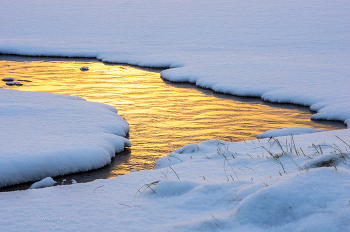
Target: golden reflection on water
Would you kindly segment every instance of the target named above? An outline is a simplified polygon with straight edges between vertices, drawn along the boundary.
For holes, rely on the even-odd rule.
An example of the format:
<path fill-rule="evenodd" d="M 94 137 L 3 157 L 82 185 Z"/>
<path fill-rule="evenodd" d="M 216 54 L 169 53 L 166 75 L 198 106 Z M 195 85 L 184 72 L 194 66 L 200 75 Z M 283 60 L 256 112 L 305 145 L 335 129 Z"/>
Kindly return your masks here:
<path fill-rule="evenodd" d="M 178 84 L 167 82 L 161 79 L 159 72 L 152 72 L 122 65 L 108 65 L 95 61 L 54 61 L 46 62 L 40 61 L 22 62 L 3 60 L 0 64 L 0 78 L 12 77 L 16 80 L 26 80 L 31 82 L 22 82 L 24 86 L 8 86 L 1 80 L 0 87 L 4 88 L 31 91 L 41 91 L 78 96 L 90 100 L 109 104 L 115 106 L 118 110 L 120 115 L 130 123 L 130 139 L 132 143 L 131 154 L 120 164 L 116 168 L 110 167 L 108 177 L 128 173 L 132 169 L 152 168 L 155 160 L 186 144 L 200 142 L 204 140 L 215 139 L 230 141 L 239 141 L 253 139 L 258 134 L 271 129 L 287 127 L 302 126 L 332 130 L 340 128 L 333 125 L 324 125 L 310 120 L 311 113 L 308 109 L 294 106 L 265 103 L 258 99 L 248 99 L 213 93 L 212 91 L 198 88 L 190 84 Z M 80 66 L 89 66 L 89 71 L 81 71 Z M 339 122 L 338 126 L 343 126 Z"/>

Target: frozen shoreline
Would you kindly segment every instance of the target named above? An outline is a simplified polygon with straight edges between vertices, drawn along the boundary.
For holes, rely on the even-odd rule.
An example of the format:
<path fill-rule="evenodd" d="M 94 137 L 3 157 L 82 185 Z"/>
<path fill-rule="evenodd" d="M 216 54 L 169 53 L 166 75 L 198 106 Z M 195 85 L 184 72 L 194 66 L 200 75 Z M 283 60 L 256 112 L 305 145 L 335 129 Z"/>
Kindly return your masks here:
<path fill-rule="evenodd" d="M 13 230 L 26 228 L 37 229 L 49 226 L 58 230 L 92 230 L 96 229 L 113 230 L 117 224 L 121 231 L 137 230 L 142 231 L 215 231 L 219 230 L 230 231 L 234 228 L 240 231 L 297 231 L 301 229 L 308 231 L 345 231 L 349 226 L 349 218 L 348 195 L 350 183 L 350 172 L 347 157 L 345 165 L 340 153 L 335 152 L 335 145 L 348 157 L 350 147 L 342 142 L 337 136 L 349 144 L 350 138 L 350 129 L 292 136 L 278 137 L 281 142 L 286 140 L 289 145 L 296 144 L 299 155 L 294 151 L 290 152 L 283 147 L 287 153 L 283 154 L 277 144 L 272 145 L 267 139 L 256 140 L 234 143 L 213 140 L 186 146 L 159 160 L 157 169 L 136 172 L 106 180 L 97 180 L 90 183 L 59 186 L 41 189 L 5 193 L 1 193 L 0 203 L 4 207 L 1 227 Z M 265 151 L 262 146 L 270 150 L 275 155 L 279 155 L 278 162 Z M 331 157 L 340 160 L 331 165 Z M 322 162 L 329 163 L 330 167 L 322 167 Z M 319 151 L 322 146 L 322 155 L 315 151 Z M 305 157 L 303 153 L 313 159 Z"/>
<path fill-rule="evenodd" d="M 348 89 L 350 85 L 349 2 L 344 0 L 320 1 L 315 0 L 284 2 L 274 0 L 268 1 L 176 1 L 166 2 L 157 0 L 143 1 L 75 1 L 55 2 L 40 0 L 3 0 L 0 18 L 0 52 L 9 54 L 96 57 L 103 61 L 151 67 L 171 67 L 161 73 L 164 79 L 187 82 L 219 92 L 242 96 L 257 96 L 267 101 L 305 105 L 317 112 L 312 119 L 339 120 L 350 126 L 350 97 Z M 350 226 L 350 210 L 349 205 L 350 175 L 349 160 L 350 129 L 291 136 L 278 137 L 279 142 L 266 139 L 232 143 L 209 141 L 186 146 L 159 160 L 159 169 L 132 173 L 109 180 L 98 180 L 91 183 L 14 192 L 1 194 L 0 203 L 2 207 L 0 228 L 7 231 L 40 230 L 81 230 L 164 231 L 346 231 Z M 111 146 L 101 141 L 105 148 Z"/>
<path fill-rule="evenodd" d="M 301 227 L 305 230 L 325 230 L 342 231 L 349 226 L 348 219 L 347 194 L 350 181 L 350 169 L 348 165 L 350 146 L 350 129 L 322 132 L 300 128 L 289 128 L 284 134 L 302 131 L 316 133 L 290 136 L 276 137 L 283 144 L 283 148 L 279 148 L 277 143 L 264 139 L 232 143 L 215 140 L 185 146 L 158 160 L 156 169 L 135 172 L 112 179 L 95 181 L 83 184 L 63 185 L 42 189 L 3 193 L 1 203 L 8 211 L 2 221 L 4 228 L 14 230 L 28 226 L 32 229 L 39 229 L 44 226 L 43 222 L 50 222 L 53 228 L 63 230 L 69 229 L 74 230 L 96 228 L 110 230 L 117 224 L 127 231 L 133 230 L 178 231 L 215 231 L 219 229 L 229 231 L 233 228 L 252 231 L 294 231 Z M 86 103 L 84 109 L 89 105 L 101 116 L 101 109 L 105 109 L 109 119 L 110 111 L 115 112 L 109 105 L 83 101 L 79 98 L 61 95 L 0 89 L 2 96 L 9 95 L 3 99 L 2 106 L 6 106 L 9 102 L 13 105 L 25 106 L 23 96 L 33 104 L 38 104 L 48 112 L 48 106 L 31 96 L 53 98 L 55 107 L 60 109 L 59 104 L 73 100 L 79 103 Z M 15 216 L 21 221 L 13 225 L 6 225 L 13 220 L 14 213 L 19 207 L 22 211 Z M 128 131 L 122 119 L 122 127 L 114 132 L 124 136 Z M 49 199 L 57 199 L 57 203 L 50 202 L 50 208 L 45 207 Z M 281 136 L 280 131 L 272 132 L 267 136 Z M 16 197 L 17 201 L 9 202 L 5 199 Z M 81 223 L 89 219 L 93 226 Z M 70 207 L 61 208 L 59 204 L 70 204 Z M 147 222 L 140 222 L 138 218 L 147 218 Z M 9 100 L 16 96 L 18 102 Z M 63 110 L 64 114 L 73 109 L 68 107 L 68 111 Z M 274 159 L 269 152 L 279 158 Z M 105 212 L 114 212 L 107 216 Z M 27 196 L 26 192 L 35 193 Z M 271 215 L 264 218 L 260 215 Z M 28 109 L 27 114 L 34 111 Z M 124 139 L 123 146 L 128 143 Z M 173 214 L 177 215 L 175 221 Z"/>
<path fill-rule="evenodd" d="M 4 89 L 0 89 L 1 98 L 0 102 L 1 110 L 0 117 L 2 121 L 0 139 L 1 154 L 0 159 L 0 187 L 38 180 L 51 176 L 56 176 L 99 168 L 109 163 L 115 153 L 123 151 L 125 146 L 131 146 L 130 141 L 125 138 L 129 130 L 128 123 L 120 117 L 114 107 L 100 103 L 90 102 L 77 97 L 38 92 L 30 92 Z"/>
<path fill-rule="evenodd" d="M 78 58 L 95 59 L 102 62 L 105 62 L 114 64 L 129 65 L 142 68 L 147 68 L 164 69 L 161 73 L 161 78 L 173 82 L 185 82 L 194 84 L 199 87 L 211 90 L 218 93 L 228 94 L 234 96 L 259 98 L 264 101 L 274 103 L 278 103 L 291 104 L 309 107 L 309 109 L 316 113 L 310 118 L 317 120 L 339 121 L 342 122 L 349 127 L 350 117 L 350 110 L 346 107 L 348 99 L 350 103 L 350 96 L 346 95 L 341 99 L 343 103 L 337 106 L 330 104 L 333 101 L 323 102 L 316 102 L 310 99 L 305 99 L 305 97 L 298 97 L 294 100 L 292 96 L 279 97 L 280 92 L 272 93 L 275 91 L 264 93 L 250 92 L 246 90 L 241 90 L 237 91 L 231 86 L 222 85 L 212 81 L 211 78 L 202 80 L 198 76 L 197 78 L 191 77 L 181 71 L 177 74 L 178 68 L 187 68 L 182 66 L 177 67 L 172 65 L 167 66 L 163 66 L 135 64 L 133 62 L 123 63 L 113 60 L 108 60 L 108 58 L 103 59 L 98 56 L 84 56 L 74 55 L 70 56 L 50 55 L 33 55 L 35 54 L 28 55 L 24 55 L 20 53 L 1 53 L 4 55 L 24 57 L 63 58 Z M 173 74 L 173 70 L 176 70 Z"/>
<path fill-rule="evenodd" d="M 343 113 L 338 115 L 336 114 L 340 112 L 331 112 L 332 106 L 326 106 L 319 102 L 312 104 L 307 103 L 308 101 L 295 100 L 288 97 L 284 99 L 280 99 L 277 97 L 269 97 L 268 98 L 269 94 L 264 94 L 260 95 L 255 93 L 250 93 L 246 91 L 240 92 L 241 91 L 236 92 L 233 90 L 218 87 L 217 88 L 215 84 L 213 87 L 200 84 L 187 76 L 186 77 L 182 77 L 180 72 L 179 76 L 173 76 L 173 74 L 167 74 L 172 72 L 173 69 L 181 68 L 182 67 L 172 67 L 172 65 L 166 66 L 150 66 L 130 63 L 122 63 L 111 60 L 99 58 L 98 56 L 82 56 L 74 55 L 70 56 L 50 55 L 25 55 L 18 53 L 3 53 L 2 54 L 0 50 L 0 55 L 8 56 L 12 56 L 38 58 L 56 58 L 63 59 L 67 58 L 88 59 L 95 59 L 101 62 L 111 63 L 112 64 L 129 65 L 133 67 L 156 69 L 164 69 L 161 72 L 161 77 L 168 81 L 176 83 L 190 83 L 195 85 L 200 88 L 209 89 L 216 93 L 221 93 L 239 97 L 258 98 L 266 102 L 275 103 L 291 104 L 294 105 L 305 106 L 315 113 L 311 118 L 315 120 L 336 121 L 342 122 L 349 127 L 350 115 L 350 110 L 344 107 L 345 112 L 341 112 Z M 347 105 L 347 98 L 343 98 L 345 105 Z"/>

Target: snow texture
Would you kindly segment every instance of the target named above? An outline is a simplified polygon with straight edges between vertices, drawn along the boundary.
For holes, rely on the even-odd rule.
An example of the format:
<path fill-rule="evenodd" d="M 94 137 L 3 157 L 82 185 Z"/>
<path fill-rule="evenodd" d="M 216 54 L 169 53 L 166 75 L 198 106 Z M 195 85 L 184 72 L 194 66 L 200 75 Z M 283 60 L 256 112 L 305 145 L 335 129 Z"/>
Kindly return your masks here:
<path fill-rule="evenodd" d="M 263 1 L 231 1 L 227 0 L 211 1 L 169 1 L 151 0 L 146 2 L 141 0 L 112 2 L 107 0 L 96 1 L 66 0 L 56 2 L 41 0 L 2 0 L 1 5 L 0 24 L 0 53 L 26 55 L 95 57 L 104 61 L 154 67 L 173 67 L 162 72 L 162 77 L 174 81 L 188 82 L 220 92 L 244 96 L 260 97 L 266 101 L 298 104 L 308 106 L 317 112 L 312 118 L 316 119 L 339 120 L 349 123 L 350 117 L 350 95 L 348 90 L 350 70 L 349 57 L 350 52 L 349 5 L 346 0 L 325 1 L 315 0 L 283 2 L 275 0 Z"/>
<path fill-rule="evenodd" d="M 89 231 L 93 230 L 112 231 L 178 231 L 313 231 L 347 231 L 350 226 L 350 209 L 349 205 L 350 175 L 349 161 L 350 151 L 350 129 L 281 137 L 279 141 L 286 141 L 288 148 L 283 147 L 284 153 L 276 142 L 264 139 L 233 143 L 212 140 L 186 146 L 157 161 L 157 169 L 132 172 L 124 176 L 82 184 L 62 185 L 43 189 L 1 193 L 0 202 L 2 209 L 0 220 L 0 229 L 6 231 L 21 231 L 25 230 L 38 231 L 46 230 L 67 231 Z M 335 166 L 324 161 L 326 156 L 339 160 Z M 310 161 L 315 161 L 316 165 L 310 165 Z M 267 151 L 263 147 L 269 150 L 274 156 Z"/>
<path fill-rule="evenodd" d="M 90 1 L 2 0 L 0 14 L 0 52 L 4 54 L 78 57 L 94 57 L 106 61 L 151 67 L 167 67 L 160 76 L 171 81 L 189 82 L 219 92 L 243 96 L 260 97 L 267 101 L 305 105 L 315 112 L 312 119 L 341 120 L 350 126 L 350 72 L 349 57 L 350 51 L 349 2 L 344 0 L 248 1 L 208 0 L 162 1 L 158 0 L 142 1 Z M 71 231 L 94 230 L 113 231 L 348 231 L 350 227 L 349 191 L 350 187 L 349 154 L 350 130 L 342 130 L 290 136 L 233 143 L 214 140 L 186 146 L 159 160 L 155 170 L 135 172 L 109 180 L 98 180 L 91 183 L 60 186 L 35 190 L 1 193 L 0 203 L 2 207 L 0 229 L 6 231 L 40 230 Z M 1 185 L 14 183 L 21 179 L 37 179 L 75 171 L 81 171 L 105 165 L 117 150 L 121 150 L 129 142 L 122 137 L 128 130 L 127 124 L 115 115 L 115 110 L 105 105 L 86 102 L 76 98 L 39 93 L 30 93 L 1 90 L 1 135 L 0 146 L 2 150 L 0 174 Z M 23 170 L 26 174 L 20 177 L 15 170 Z"/>
<path fill-rule="evenodd" d="M 46 93 L 17 91 L 4 89 L 0 89 L 0 117 L 1 121 L 0 128 L 0 145 L 1 149 L 0 164 L 0 187 L 30 181 L 40 180 L 48 176 L 56 176 L 99 168 L 109 163 L 116 152 L 123 151 L 125 146 L 131 146 L 130 141 L 123 137 L 129 132 L 128 123 L 120 117 L 114 107 L 100 103 L 92 102 L 76 97 Z"/>
<path fill-rule="evenodd" d="M 41 180 L 42 181 L 35 182 L 35 183 L 31 185 L 30 189 L 34 189 L 48 187 L 54 186 L 53 185 L 58 182 L 54 181 L 51 177 L 47 177 Z"/>
<path fill-rule="evenodd" d="M 257 136 L 258 139 L 265 138 L 275 137 L 282 136 L 291 135 L 296 135 L 308 133 L 313 133 L 317 132 L 326 131 L 322 129 L 316 129 L 304 127 L 289 127 L 287 128 L 275 129 L 267 131 L 258 135 Z"/>

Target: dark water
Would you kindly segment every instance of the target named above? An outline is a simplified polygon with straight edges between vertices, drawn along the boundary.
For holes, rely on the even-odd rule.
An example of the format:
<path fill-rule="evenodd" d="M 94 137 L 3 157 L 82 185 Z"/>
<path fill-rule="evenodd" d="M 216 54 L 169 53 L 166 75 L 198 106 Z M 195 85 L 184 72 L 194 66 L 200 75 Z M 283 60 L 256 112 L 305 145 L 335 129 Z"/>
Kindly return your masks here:
<path fill-rule="evenodd" d="M 259 134 L 267 130 L 286 127 L 300 126 L 331 130 L 346 128 L 342 122 L 316 121 L 310 120 L 312 113 L 307 107 L 284 104 L 267 103 L 258 98 L 242 98 L 223 94 L 219 94 L 207 89 L 198 88 L 192 84 L 168 82 L 160 78 L 160 70 L 149 69 L 147 70 L 129 66 L 114 64 L 107 64 L 91 59 L 35 58 L 12 56 L 0 56 L 0 79 L 7 77 L 12 77 L 16 80 L 22 80 L 23 86 L 7 86 L 4 81 L 0 83 L 0 88 L 7 88 L 30 91 L 41 91 L 78 96 L 88 100 L 106 103 L 115 106 L 123 118 L 129 122 L 130 126 L 129 138 L 133 145 L 130 149 L 117 155 L 110 165 L 99 170 L 53 178 L 61 184 L 65 178 L 65 184 L 69 184 L 73 178 L 78 182 L 86 182 L 102 178 L 109 178 L 128 173 L 133 169 L 139 170 L 153 168 L 155 160 L 184 145 L 211 139 L 218 139 L 228 141 L 239 141 L 253 139 Z M 31 183 L 2 189 L 3 191 L 23 189 L 30 187 Z M 80 66 L 89 66 L 89 71 L 80 71 Z"/>

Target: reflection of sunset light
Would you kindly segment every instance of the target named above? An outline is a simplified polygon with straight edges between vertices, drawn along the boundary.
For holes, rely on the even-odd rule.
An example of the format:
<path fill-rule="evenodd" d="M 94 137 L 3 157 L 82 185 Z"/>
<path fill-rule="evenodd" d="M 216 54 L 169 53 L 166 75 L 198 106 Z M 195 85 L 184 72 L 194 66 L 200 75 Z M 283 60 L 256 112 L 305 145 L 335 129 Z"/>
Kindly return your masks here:
<path fill-rule="evenodd" d="M 168 154 L 173 150 L 187 144 L 212 139 L 219 139 L 229 141 L 238 141 L 254 139 L 256 135 L 270 129 L 298 126 L 321 128 L 329 130 L 339 128 L 318 124 L 310 120 L 311 114 L 305 107 L 303 111 L 295 109 L 280 108 L 270 104 L 261 104 L 259 99 L 244 102 L 236 101 L 224 95 L 214 94 L 208 90 L 198 89 L 190 85 L 180 84 L 178 88 L 174 83 L 165 83 L 157 72 L 150 72 L 130 67 L 117 65 L 107 65 L 97 62 L 60 61 L 48 62 L 35 61 L 31 62 L 0 61 L 0 79 L 7 77 L 12 77 L 16 80 L 27 80 L 33 82 L 21 82 L 25 85 L 12 87 L 6 86 L 5 82 L 0 82 L 0 87 L 4 88 L 31 91 L 41 91 L 78 96 L 88 100 L 106 103 L 115 106 L 118 110 L 120 115 L 130 123 L 130 139 L 133 145 L 131 155 L 120 170 L 112 170 L 111 177 L 129 172 L 131 166 L 135 169 L 153 168 L 153 160 Z M 81 66 L 89 66 L 89 71 L 80 71 Z"/>

